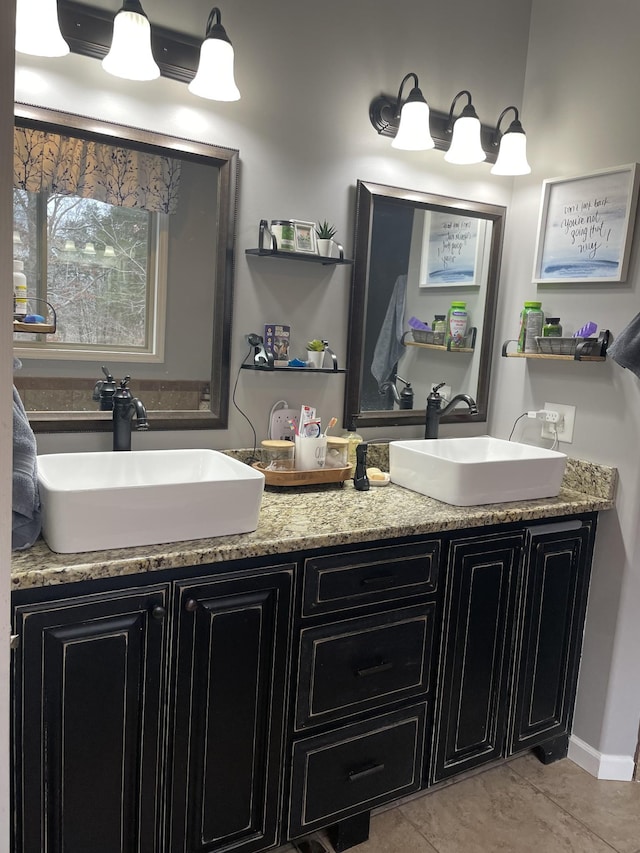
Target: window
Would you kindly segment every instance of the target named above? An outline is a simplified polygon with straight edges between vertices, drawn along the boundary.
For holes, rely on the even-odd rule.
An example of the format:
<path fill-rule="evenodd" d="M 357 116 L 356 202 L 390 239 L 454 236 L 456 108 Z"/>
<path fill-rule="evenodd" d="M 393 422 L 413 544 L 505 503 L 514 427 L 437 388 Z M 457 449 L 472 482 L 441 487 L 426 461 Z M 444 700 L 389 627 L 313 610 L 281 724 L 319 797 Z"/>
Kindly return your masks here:
<path fill-rule="evenodd" d="M 21 354 L 34 356 L 39 351 L 46 351 L 47 357 L 96 359 L 154 361 L 162 359 L 164 324 L 162 310 L 165 300 L 168 215 L 137 208 L 123 207 L 94 199 L 42 190 L 37 192 L 14 188 L 14 258 L 23 260 L 27 279 L 30 313 L 46 314 L 42 299 L 52 304 L 57 314 L 57 329 L 54 335 L 16 334 L 15 346 Z"/>

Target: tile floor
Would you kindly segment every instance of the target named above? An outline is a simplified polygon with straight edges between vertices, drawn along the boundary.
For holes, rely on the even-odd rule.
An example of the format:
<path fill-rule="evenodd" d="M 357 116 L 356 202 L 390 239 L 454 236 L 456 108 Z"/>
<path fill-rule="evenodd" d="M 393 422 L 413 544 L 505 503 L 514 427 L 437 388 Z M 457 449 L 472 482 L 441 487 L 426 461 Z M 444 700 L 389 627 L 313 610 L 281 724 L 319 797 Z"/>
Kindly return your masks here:
<path fill-rule="evenodd" d="M 531 753 L 473 777 L 373 816 L 369 841 L 352 849 L 356 853 L 640 853 L 640 783 L 623 783 L 597 780 L 568 759 L 544 767 Z"/>

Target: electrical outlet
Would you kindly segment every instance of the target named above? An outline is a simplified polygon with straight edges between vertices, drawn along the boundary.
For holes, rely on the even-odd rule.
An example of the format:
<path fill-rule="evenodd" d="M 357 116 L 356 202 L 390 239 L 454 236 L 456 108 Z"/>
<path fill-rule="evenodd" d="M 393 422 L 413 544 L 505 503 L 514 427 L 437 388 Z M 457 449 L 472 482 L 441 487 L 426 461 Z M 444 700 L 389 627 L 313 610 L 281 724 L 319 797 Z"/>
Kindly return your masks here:
<path fill-rule="evenodd" d="M 269 438 L 280 440 L 291 440 L 294 433 L 289 421 L 292 420 L 296 425 L 299 417 L 299 410 L 287 408 L 281 408 L 274 411 L 271 416 L 269 431 Z"/>
<path fill-rule="evenodd" d="M 554 439 L 556 434 L 556 428 L 559 442 L 572 443 L 573 437 L 576 407 L 574 406 L 545 402 L 544 409 L 558 412 L 563 417 L 558 424 L 543 422 L 542 426 L 541 435 L 543 438 Z"/>

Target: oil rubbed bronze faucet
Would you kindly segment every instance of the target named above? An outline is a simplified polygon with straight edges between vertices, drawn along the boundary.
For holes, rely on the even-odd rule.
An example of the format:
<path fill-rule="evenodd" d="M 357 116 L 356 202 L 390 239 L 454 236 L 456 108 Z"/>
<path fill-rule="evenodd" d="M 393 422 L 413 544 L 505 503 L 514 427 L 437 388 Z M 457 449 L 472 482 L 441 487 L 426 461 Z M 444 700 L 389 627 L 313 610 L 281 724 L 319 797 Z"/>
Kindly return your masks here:
<path fill-rule="evenodd" d="M 432 390 L 427 399 L 425 429 L 425 439 L 437 439 L 439 430 L 440 418 L 444 415 L 448 414 L 459 402 L 464 402 L 468 407 L 470 414 L 478 414 L 477 404 L 473 398 L 466 394 L 458 394 L 453 397 L 443 409 L 442 406 L 444 399 L 439 393 L 439 389 L 447 383 L 440 383 L 432 388 Z"/>
<path fill-rule="evenodd" d="M 135 429 L 144 431 L 148 430 L 148 425 L 146 409 L 141 401 L 133 396 L 127 385 L 131 377 L 126 375 L 113 395 L 113 451 L 131 451 L 131 440 L 132 420 L 135 414 L 137 424 Z"/>

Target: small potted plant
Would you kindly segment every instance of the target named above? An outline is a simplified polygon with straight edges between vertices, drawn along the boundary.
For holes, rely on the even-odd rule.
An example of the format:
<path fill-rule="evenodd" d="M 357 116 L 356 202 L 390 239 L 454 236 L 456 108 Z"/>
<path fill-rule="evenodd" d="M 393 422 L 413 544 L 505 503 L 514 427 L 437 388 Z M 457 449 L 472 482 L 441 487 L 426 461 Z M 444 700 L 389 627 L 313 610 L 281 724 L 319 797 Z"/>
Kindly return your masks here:
<path fill-rule="evenodd" d="M 318 251 L 319 255 L 331 258 L 334 240 L 333 239 L 336 233 L 337 229 L 326 220 L 322 221 L 324 222 L 318 224 L 316 228 Z"/>
<path fill-rule="evenodd" d="M 307 342 L 307 362 L 310 367 L 317 368 L 321 368 L 323 364 L 325 345 L 323 341 L 318 339 L 314 339 Z"/>

